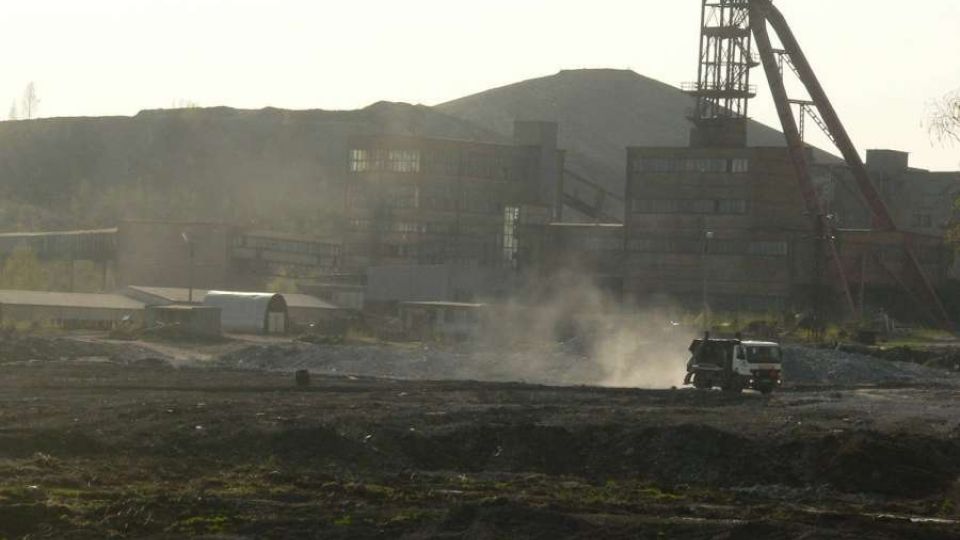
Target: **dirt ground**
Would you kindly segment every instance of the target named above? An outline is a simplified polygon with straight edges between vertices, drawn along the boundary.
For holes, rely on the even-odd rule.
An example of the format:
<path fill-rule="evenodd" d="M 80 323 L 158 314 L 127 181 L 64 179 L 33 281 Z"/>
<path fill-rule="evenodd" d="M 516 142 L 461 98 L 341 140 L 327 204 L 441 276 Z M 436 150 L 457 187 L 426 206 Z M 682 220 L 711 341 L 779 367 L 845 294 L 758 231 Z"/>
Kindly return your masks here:
<path fill-rule="evenodd" d="M 171 348 L 105 345 L 68 354 L 29 353 L 0 359 L 0 538 L 183 538 L 627 538 L 780 539 L 854 538 L 953 539 L 960 535 L 960 387 L 946 372 L 941 382 L 793 388 L 766 397 L 752 393 L 734 396 L 716 392 L 539 386 L 500 382 L 436 382 L 314 374 L 310 388 L 296 388 L 291 372 L 229 367 L 214 359 L 226 350 L 200 351 L 191 359 Z"/>

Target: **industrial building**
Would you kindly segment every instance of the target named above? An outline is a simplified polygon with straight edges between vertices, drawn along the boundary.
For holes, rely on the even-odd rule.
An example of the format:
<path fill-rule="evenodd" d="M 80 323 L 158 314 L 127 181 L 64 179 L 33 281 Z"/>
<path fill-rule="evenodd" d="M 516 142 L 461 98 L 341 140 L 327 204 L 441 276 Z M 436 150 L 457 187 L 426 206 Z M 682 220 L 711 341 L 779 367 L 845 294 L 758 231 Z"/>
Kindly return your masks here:
<path fill-rule="evenodd" d="M 946 283 L 954 259 L 943 238 L 960 192 L 960 173 L 936 173 L 910 168 L 907 153 L 872 149 L 862 162 L 800 49 L 772 3 L 704 0 L 697 81 L 682 86 L 691 99 L 689 144 L 626 148 L 624 192 L 615 194 L 585 176 L 567 169 L 556 121 L 515 121 L 513 143 L 460 140 L 385 129 L 354 132 L 323 148 L 325 181 L 342 189 L 343 205 L 334 230 L 312 236 L 249 229 L 223 223 L 138 221 L 121 222 L 116 229 L 0 235 L 0 255 L 27 244 L 44 258 L 92 259 L 110 268 L 114 286 L 128 288 L 130 296 L 149 305 L 201 304 L 211 289 L 255 290 L 272 277 L 290 278 L 311 295 L 287 295 L 283 324 L 278 315 L 257 328 L 274 331 L 319 323 L 341 308 L 396 312 L 399 306 L 412 302 L 476 302 L 550 292 L 550 273 L 571 272 L 584 276 L 610 295 L 633 305 L 662 304 L 692 310 L 767 312 L 833 307 L 855 316 L 898 295 L 932 307 L 926 315 L 944 320 L 936 290 Z M 779 111 L 787 147 L 747 147 L 748 108 L 757 91 L 750 74 L 763 66 Z M 804 140 L 805 119 L 825 130 L 843 156 L 843 161 L 811 148 Z M 794 74 L 808 91 L 809 100 L 788 97 L 784 80 Z M 768 26 L 785 42 L 774 48 Z"/>
<path fill-rule="evenodd" d="M 55 326 L 70 329 L 110 329 L 120 324 L 142 325 L 144 321 L 144 303 L 122 295 L 6 290 L 0 290 L 0 326 L 15 326 L 21 324 L 38 324 Z"/>
<path fill-rule="evenodd" d="M 908 153 L 894 150 L 880 149 L 866 151 L 866 168 L 899 227 L 904 231 L 931 236 L 943 237 L 955 218 L 956 202 L 960 195 L 960 171 L 936 172 L 910 167 Z M 827 209 L 833 217 L 838 227 L 849 229 L 865 229 L 871 227 L 871 216 L 858 194 L 849 170 L 841 165 L 818 167 L 818 187 L 821 191 Z"/>
<path fill-rule="evenodd" d="M 798 287 L 812 284 L 814 270 L 813 233 L 809 217 L 805 215 L 800 192 L 787 150 L 783 148 L 630 148 L 628 152 L 628 213 L 625 225 L 625 293 L 643 303 L 656 295 L 666 297 L 688 307 L 702 306 L 704 282 L 709 276 L 708 291 L 713 309 L 781 312 Z"/>
<path fill-rule="evenodd" d="M 245 229 L 234 225 L 216 222 L 193 222 L 128 220 L 120 222 L 116 228 L 84 231 L 17 232 L 0 234 L 0 258 L 8 256 L 18 248 L 29 248 L 40 260 L 91 261 L 103 268 L 102 291 L 119 289 L 129 285 L 148 284 L 159 287 L 204 288 L 259 288 L 259 284 L 280 269 L 306 269 L 314 273 L 326 273 L 340 267 L 340 242 L 311 236 Z"/>
<path fill-rule="evenodd" d="M 311 328 L 322 330 L 330 328 L 341 328 L 344 322 L 353 319 L 359 310 L 340 307 L 312 295 L 296 293 L 282 293 L 282 297 L 286 308 L 288 330 L 297 330 Z M 204 306 L 211 291 L 204 289 L 191 290 L 186 288 L 164 287 L 129 286 L 122 293 L 149 306 Z M 274 293 L 243 292 L 236 294 L 247 295 L 274 296 Z"/>
<path fill-rule="evenodd" d="M 495 269 L 514 269 L 518 264 L 519 249 L 517 232 L 525 207 L 554 208 L 558 201 L 559 176 L 563 166 L 563 153 L 557 149 L 557 124 L 548 122 L 516 122 L 515 144 L 509 145 L 427 138 L 374 135 L 354 138 L 351 142 L 345 191 L 346 213 L 343 240 L 345 268 L 361 271 L 372 266 L 457 264 Z"/>

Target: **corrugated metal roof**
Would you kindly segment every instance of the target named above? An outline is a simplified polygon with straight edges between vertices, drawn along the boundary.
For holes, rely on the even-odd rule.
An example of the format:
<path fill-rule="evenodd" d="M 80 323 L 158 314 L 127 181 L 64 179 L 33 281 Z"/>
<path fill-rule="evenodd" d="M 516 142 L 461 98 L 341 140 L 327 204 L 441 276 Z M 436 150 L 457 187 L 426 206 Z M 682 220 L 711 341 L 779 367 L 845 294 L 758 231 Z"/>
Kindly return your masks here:
<path fill-rule="evenodd" d="M 13 237 L 32 237 L 55 236 L 72 236 L 91 235 L 114 234 L 118 232 L 118 228 L 110 228 L 106 229 L 79 230 L 61 231 L 49 231 L 27 232 L 10 232 L 0 233 L 0 238 Z"/>
<path fill-rule="evenodd" d="M 0 304 L 32 306 L 85 308 L 97 309 L 140 310 L 144 309 L 145 304 L 122 295 L 112 294 L 79 293 L 13 290 L 0 290 Z"/>
<path fill-rule="evenodd" d="M 486 307 L 486 304 L 474 303 L 448 302 L 444 301 L 425 301 L 421 302 L 401 302 L 400 306 L 421 307 L 444 307 L 470 309 L 477 309 Z"/>
<path fill-rule="evenodd" d="M 161 287 L 127 286 L 130 290 L 154 297 L 159 300 L 174 303 L 188 303 L 190 296 L 189 288 Z M 209 291 L 205 289 L 193 289 L 193 303 L 202 303 Z"/>
<path fill-rule="evenodd" d="M 243 235 L 248 237 L 265 238 L 275 240 L 282 240 L 309 243 L 338 243 L 328 239 L 319 237 L 278 232 L 261 230 L 250 230 L 244 231 Z"/>
<path fill-rule="evenodd" d="M 188 303 L 189 293 L 188 288 L 129 286 L 130 290 L 154 297 L 162 301 L 173 303 Z M 311 295 L 294 293 L 282 293 L 288 307 L 297 308 L 326 309 L 341 309 L 337 306 Z M 203 303 L 208 293 L 213 292 L 203 289 L 193 289 L 193 303 Z M 233 294 L 250 295 L 271 295 L 275 293 L 261 292 L 249 292 L 219 291 Z"/>
<path fill-rule="evenodd" d="M 322 309 L 335 310 L 342 309 L 337 306 L 324 300 L 311 295 L 292 293 L 283 293 L 283 295 L 289 308 L 301 308 Z"/>
<path fill-rule="evenodd" d="M 204 305 L 221 308 L 221 322 L 223 329 L 228 331 L 261 333 L 266 331 L 267 313 L 271 303 L 277 297 L 280 302 L 284 302 L 283 296 L 271 293 L 257 293 L 222 291 L 209 291 L 204 300 Z"/>

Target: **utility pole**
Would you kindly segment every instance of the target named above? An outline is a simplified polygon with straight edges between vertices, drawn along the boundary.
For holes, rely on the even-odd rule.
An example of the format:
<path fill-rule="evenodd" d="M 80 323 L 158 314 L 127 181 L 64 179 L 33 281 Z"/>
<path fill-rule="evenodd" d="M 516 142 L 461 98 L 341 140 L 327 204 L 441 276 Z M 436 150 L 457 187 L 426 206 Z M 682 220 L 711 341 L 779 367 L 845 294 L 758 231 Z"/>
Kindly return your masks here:
<path fill-rule="evenodd" d="M 188 248 L 188 258 L 189 262 L 188 275 L 188 303 L 193 303 L 194 269 L 194 255 L 195 253 L 194 244 L 186 232 L 182 232 L 181 236 Z"/>
<path fill-rule="evenodd" d="M 709 270 L 708 266 L 709 242 L 715 234 L 711 231 L 706 231 L 704 235 L 702 258 L 702 304 L 704 332 L 710 331 L 710 318 L 709 314 L 710 310 L 709 304 L 708 285 L 708 280 Z"/>

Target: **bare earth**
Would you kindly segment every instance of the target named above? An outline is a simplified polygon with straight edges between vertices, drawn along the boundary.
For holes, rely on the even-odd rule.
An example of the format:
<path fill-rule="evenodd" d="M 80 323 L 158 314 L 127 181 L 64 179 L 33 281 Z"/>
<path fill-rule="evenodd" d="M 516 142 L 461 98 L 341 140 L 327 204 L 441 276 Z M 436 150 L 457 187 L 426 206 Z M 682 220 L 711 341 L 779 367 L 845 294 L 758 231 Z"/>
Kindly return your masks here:
<path fill-rule="evenodd" d="M 159 351 L 118 348 L 108 355 L 0 361 L 0 538 L 184 538 L 566 538 L 855 538 L 954 539 L 960 535 L 960 388 L 946 371 L 942 382 L 793 388 L 767 398 L 749 392 L 737 397 L 714 392 L 537 386 L 500 382 L 432 382 L 315 374 L 310 388 L 296 389 L 290 372 L 232 368 L 205 351 L 179 367 L 149 357 Z"/>

